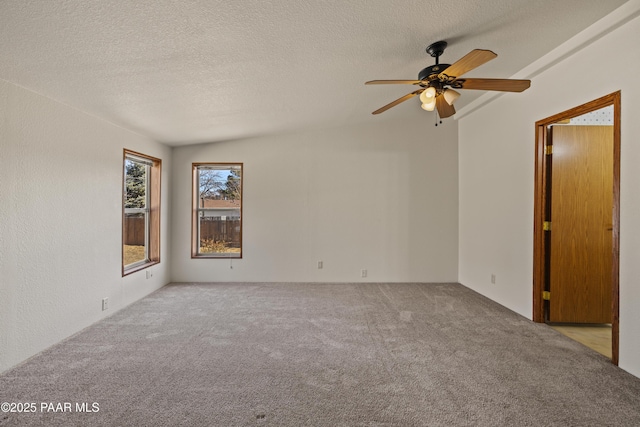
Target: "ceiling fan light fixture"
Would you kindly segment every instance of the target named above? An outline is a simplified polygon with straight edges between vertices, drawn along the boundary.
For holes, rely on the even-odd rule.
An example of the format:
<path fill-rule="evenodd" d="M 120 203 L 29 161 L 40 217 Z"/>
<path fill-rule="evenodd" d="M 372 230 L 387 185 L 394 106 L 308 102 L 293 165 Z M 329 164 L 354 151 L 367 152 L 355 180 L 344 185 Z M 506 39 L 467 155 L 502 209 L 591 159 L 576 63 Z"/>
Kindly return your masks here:
<path fill-rule="evenodd" d="M 433 87 L 429 87 L 423 91 L 420 95 L 420 99 L 423 104 L 427 104 L 434 100 L 436 95 L 436 89 Z"/>
<path fill-rule="evenodd" d="M 453 105 L 453 104 L 458 98 L 461 94 L 458 92 L 454 90 L 449 88 L 450 89 L 446 89 L 443 95 L 445 100 L 449 105 Z"/>
<path fill-rule="evenodd" d="M 425 103 L 422 103 L 421 108 L 427 111 L 432 111 L 435 109 L 436 103 L 436 99 L 434 98 L 432 98 L 432 100 Z"/>
<path fill-rule="evenodd" d="M 373 80 L 365 82 L 366 85 L 375 84 L 404 84 L 418 86 L 417 89 L 395 100 L 372 112 L 375 116 L 412 98 L 418 96 L 423 109 L 429 111 L 437 110 L 441 119 L 453 116 L 456 112 L 453 104 L 461 94 L 450 88 L 483 90 L 505 92 L 522 92 L 530 87 L 531 81 L 518 79 L 474 78 L 459 78 L 466 73 L 498 57 L 494 52 L 484 49 L 475 49 L 452 64 L 440 64 L 439 58 L 447 46 L 446 41 L 439 41 L 428 46 L 426 50 L 428 54 L 435 58 L 435 64 L 425 68 L 418 73 L 418 80 Z"/>

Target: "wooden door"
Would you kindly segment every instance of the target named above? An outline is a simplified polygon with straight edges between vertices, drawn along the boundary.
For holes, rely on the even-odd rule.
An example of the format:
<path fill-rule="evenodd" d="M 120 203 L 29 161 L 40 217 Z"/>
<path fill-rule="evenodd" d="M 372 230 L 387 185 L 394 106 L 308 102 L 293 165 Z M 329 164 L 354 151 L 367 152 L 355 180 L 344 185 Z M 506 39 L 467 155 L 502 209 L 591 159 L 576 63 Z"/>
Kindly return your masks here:
<path fill-rule="evenodd" d="M 612 239 L 613 187 L 613 126 L 574 126 L 552 125 L 551 138 L 553 147 L 551 181 L 551 217 L 549 274 L 550 288 L 549 321 L 563 323 L 612 323 L 612 264 L 613 260 Z"/>

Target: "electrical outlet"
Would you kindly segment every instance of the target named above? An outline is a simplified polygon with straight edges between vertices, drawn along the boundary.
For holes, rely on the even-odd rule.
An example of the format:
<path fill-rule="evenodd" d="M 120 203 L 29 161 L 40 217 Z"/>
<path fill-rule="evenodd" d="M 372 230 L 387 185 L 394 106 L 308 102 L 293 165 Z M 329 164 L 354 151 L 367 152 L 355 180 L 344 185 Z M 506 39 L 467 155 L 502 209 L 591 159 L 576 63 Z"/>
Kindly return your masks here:
<path fill-rule="evenodd" d="M 361 276 L 362 278 L 366 278 L 367 276 L 367 269 L 362 269 L 361 272 Z"/>
<path fill-rule="evenodd" d="M 150 270 L 146 270 L 146 279 L 149 279 L 153 277 L 153 272 Z"/>
<path fill-rule="evenodd" d="M 318 269 L 322 269 L 323 267 L 323 261 L 318 261 L 317 266 Z"/>
<path fill-rule="evenodd" d="M 102 311 L 104 311 L 108 309 L 108 298 L 103 298 L 102 301 Z"/>
<path fill-rule="evenodd" d="M 494 284 L 496 283 L 496 276 L 495 274 L 491 274 L 491 283 Z"/>

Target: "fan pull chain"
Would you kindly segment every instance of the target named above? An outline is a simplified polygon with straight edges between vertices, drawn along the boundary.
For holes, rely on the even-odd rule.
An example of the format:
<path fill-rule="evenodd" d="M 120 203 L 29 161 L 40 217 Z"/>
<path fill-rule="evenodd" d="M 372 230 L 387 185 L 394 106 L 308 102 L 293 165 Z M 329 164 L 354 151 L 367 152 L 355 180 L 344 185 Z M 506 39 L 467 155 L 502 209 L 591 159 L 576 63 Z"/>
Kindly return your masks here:
<path fill-rule="evenodd" d="M 436 113 L 435 115 L 436 121 L 435 125 L 437 128 L 438 124 L 438 120 L 440 125 L 441 123 L 442 125 L 442 121 L 440 118 L 440 120 L 438 119 L 439 115 L 436 109 Z"/>

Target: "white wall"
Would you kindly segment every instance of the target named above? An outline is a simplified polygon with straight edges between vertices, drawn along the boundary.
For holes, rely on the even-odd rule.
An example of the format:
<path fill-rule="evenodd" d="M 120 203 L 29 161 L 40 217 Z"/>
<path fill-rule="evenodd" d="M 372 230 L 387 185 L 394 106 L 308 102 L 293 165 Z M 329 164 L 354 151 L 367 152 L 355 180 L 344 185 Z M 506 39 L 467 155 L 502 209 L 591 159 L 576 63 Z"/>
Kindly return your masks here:
<path fill-rule="evenodd" d="M 171 149 L 0 79 L 0 373 L 12 366 L 155 290 L 169 282 L 168 248 L 169 244 L 169 173 L 171 165 Z M 153 267 L 154 277 L 147 281 L 144 271 L 121 278 L 122 157 L 124 147 L 163 159 L 161 228 L 162 250 L 160 264 Z M 109 311 L 101 312 L 101 299 L 109 297 Z"/>
<path fill-rule="evenodd" d="M 302 281 L 306 282 L 401 281 L 446 282 L 457 281 L 457 129 L 452 119 L 435 128 L 432 120 L 401 120 L 382 123 L 374 117 L 367 124 L 336 129 L 174 148 L 173 196 L 172 281 Z M 227 260 L 190 258 L 191 162 L 244 162 L 243 216 L 244 251 L 242 260 Z M 360 278 L 361 268 L 369 270 L 367 279 Z M 325 264 L 322 270 L 316 269 L 319 259 Z"/>
<path fill-rule="evenodd" d="M 597 36 L 593 43 L 545 69 L 533 79 L 531 89 L 521 94 L 510 94 L 502 96 L 459 121 L 459 189 L 460 193 L 459 252 L 459 279 L 461 283 L 530 318 L 532 313 L 533 221 L 533 202 L 535 122 L 618 90 L 622 91 L 622 118 L 620 298 L 620 367 L 640 377 L 640 262 L 640 193 L 638 185 L 640 181 L 640 144 L 637 139 L 640 134 L 640 83 L 636 74 L 640 66 L 640 51 L 636 44 L 640 33 L 639 2 L 633 1 L 614 13 L 618 22 L 609 34 Z M 588 40 L 603 26 L 595 23 L 593 28 L 576 37 Z M 496 285 L 490 283 L 491 273 L 496 274 Z M 627 18 L 619 19 L 622 9 Z"/>

